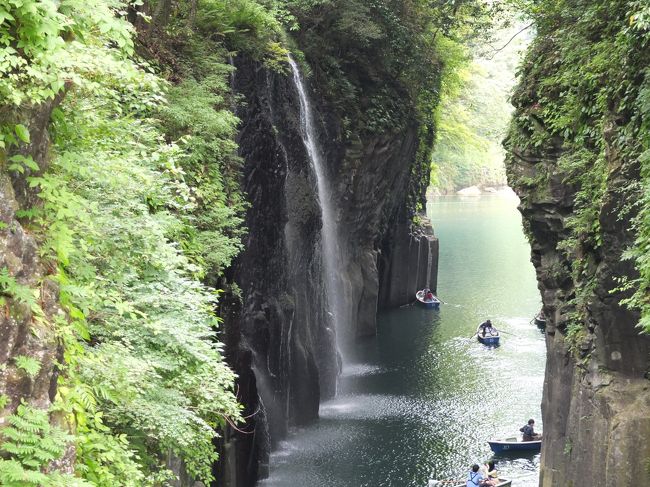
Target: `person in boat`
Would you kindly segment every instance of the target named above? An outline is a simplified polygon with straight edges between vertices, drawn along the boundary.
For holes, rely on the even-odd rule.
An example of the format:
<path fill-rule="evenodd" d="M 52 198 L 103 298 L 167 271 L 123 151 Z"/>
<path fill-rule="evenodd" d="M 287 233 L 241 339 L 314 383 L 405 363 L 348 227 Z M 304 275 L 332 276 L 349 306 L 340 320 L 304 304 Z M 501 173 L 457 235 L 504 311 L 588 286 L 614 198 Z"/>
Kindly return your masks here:
<path fill-rule="evenodd" d="M 429 288 L 424 288 L 422 291 L 422 295 L 424 302 L 429 302 L 433 301 L 433 294 Z"/>
<path fill-rule="evenodd" d="M 523 434 L 523 440 L 521 440 L 525 442 L 532 441 L 538 441 L 542 439 L 542 435 L 534 432 L 534 419 L 531 418 L 526 425 L 519 429 Z"/>
<path fill-rule="evenodd" d="M 479 464 L 474 464 L 471 469 L 468 473 L 468 479 L 467 477 L 466 487 L 481 487 L 486 486 L 485 480 L 486 480 L 482 472 L 479 471 Z"/>
<path fill-rule="evenodd" d="M 488 334 L 492 334 L 493 333 L 493 329 L 491 321 L 489 319 L 479 325 L 479 329 L 482 336 L 484 337 Z"/>
<path fill-rule="evenodd" d="M 485 486 L 496 487 L 499 482 L 498 477 L 498 473 L 495 467 L 495 461 L 490 461 L 484 465 L 483 469 L 485 478 L 484 483 Z"/>

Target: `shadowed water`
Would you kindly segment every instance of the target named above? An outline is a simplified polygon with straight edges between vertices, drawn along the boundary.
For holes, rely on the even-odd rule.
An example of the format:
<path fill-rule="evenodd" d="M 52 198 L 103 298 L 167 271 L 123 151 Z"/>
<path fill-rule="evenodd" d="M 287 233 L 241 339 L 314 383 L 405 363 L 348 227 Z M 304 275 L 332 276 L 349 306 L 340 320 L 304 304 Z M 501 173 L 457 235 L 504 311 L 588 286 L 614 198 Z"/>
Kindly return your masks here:
<path fill-rule="evenodd" d="M 438 312 L 411 306 L 380 315 L 378 338 L 359 344 L 356 355 L 344 368 L 338 398 L 321 405 L 320 421 L 296 432 L 271 456 L 271 477 L 259 484 L 263 486 L 342 487 L 399 487 L 424 486 L 432 469 L 438 479 L 461 475 L 474 461 L 480 463 L 492 458 L 486 439 L 513 435 L 530 416 L 536 419 L 537 429 L 541 429 L 540 407 L 545 359 L 544 338 L 530 320 L 539 307 L 539 295 L 515 200 L 496 196 L 476 198 L 447 197 L 430 201 L 428 210 L 440 242 L 439 296 L 446 302 Z M 514 479 L 513 487 L 537 486 L 539 454 L 520 458 L 498 457 L 498 468 L 504 475 Z M 501 347 L 487 349 L 471 337 L 478 323 L 488 317 L 503 331 Z"/>

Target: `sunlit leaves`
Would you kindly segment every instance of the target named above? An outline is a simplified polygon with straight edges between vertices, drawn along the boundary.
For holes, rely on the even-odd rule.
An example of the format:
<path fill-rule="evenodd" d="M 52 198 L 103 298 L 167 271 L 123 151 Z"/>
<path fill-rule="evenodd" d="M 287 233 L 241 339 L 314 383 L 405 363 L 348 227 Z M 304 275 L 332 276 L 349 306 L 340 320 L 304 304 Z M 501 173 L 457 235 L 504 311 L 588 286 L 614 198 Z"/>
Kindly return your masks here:
<path fill-rule="evenodd" d="M 219 171 L 238 167 L 233 140 L 237 121 L 229 111 L 216 109 L 224 100 L 229 69 L 213 56 L 203 64 L 216 66 L 214 73 L 189 99 L 197 117 L 182 123 L 174 143 L 150 117 L 164 105 L 166 84 L 152 69 L 129 58 L 133 51 L 133 28 L 124 19 L 127 2 L 120 0 L 8 0 L 0 6 L 0 105 L 14 115 L 67 91 L 63 104 L 52 113 L 51 136 L 54 146 L 42 171 L 27 151 L 31 140 L 29 115 L 0 127 L 0 149 L 18 149 L 2 158 L 6 170 L 26 177 L 31 189 L 40 196 L 41 204 L 18 210 L 15 216 L 28 222 L 38 241 L 41 259 L 59 265 L 52 277 L 60 285 L 60 304 L 66 312 L 50 320 L 64 348 L 56 407 L 74 426 L 78 475 L 100 487 L 164 485 L 171 476 L 163 461 L 170 451 L 184 460 L 191 474 L 208 482 L 212 476 L 214 427 L 224 423 L 224 417 L 238 418 L 239 410 L 232 389 L 234 376 L 221 357 L 221 346 L 215 339 L 214 292 L 195 279 L 210 270 L 218 274 L 239 249 L 241 201 L 235 175 L 223 176 Z M 43 474 L 41 469 L 51 458 L 25 462 L 17 455 L 0 461 L 1 485 L 48 485 L 63 478 L 56 473 Z M 43 318 L 36 290 L 22 284 L 5 268 L 0 271 L 0 290 L 5 306 L 15 302 L 29 306 L 37 319 Z M 16 356 L 14 365 L 27 376 L 36 377 L 41 365 L 34 356 Z M 57 435 L 43 424 L 42 435 L 46 443 Z M 279 56 L 286 54 L 279 46 L 272 51 Z M 83 485 L 66 477 L 67 485 Z M 48 422 L 43 411 L 38 421 Z"/>
<path fill-rule="evenodd" d="M 89 487 L 93 485 L 72 476 L 56 473 L 44 473 L 41 469 L 49 465 L 52 461 L 57 460 L 62 456 L 66 445 L 72 438 L 59 429 L 50 425 L 48 412 L 22 404 L 17 409 L 16 413 L 6 418 L 7 424 L 2 431 L 2 441 L 0 445 L 0 450 L 3 454 L 0 460 L 0 484 L 4 487 L 56 487 L 64 485 L 71 487 Z"/>
<path fill-rule="evenodd" d="M 22 124 L 19 124 L 15 125 L 15 131 L 20 140 L 21 140 L 26 143 L 30 143 L 30 137 L 28 129 Z"/>
<path fill-rule="evenodd" d="M 112 63 L 114 58 L 120 58 L 133 52 L 132 27 L 116 13 L 124 6 L 124 1 L 108 2 L 104 0 L 66 0 L 59 2 L 52 0 L 7 0 L 0 9 L 0 87 L 0 98 L 4 104 L 19 106 L 25 103 L 37 104 L 52 98 L 64 88 L 66 82 L 81 82 L 80 72 L 88 72 L 90 63 L 100 73 L 103 69 L 102 62 Z M 109 49 L 105 46 L 109 43 L 116 48 Z"/>
<path fill-rule="evenodd" d="M 128 433 L 136 438 L 129 444 L 150 455 L 141 461 L 143 470 L 164 470 L 160 463 L 163 451 L 170 450 L 183 459 L 194 476 L 211 479 L 213 428 L 227 416 L 237 417 L 238 409 L 230 387 L 234 376 L 223 363 L 213 332 L 218 320 L 213 315 L 214 293 L 193 279 L 196 269 L 169 238 L 190 223 L 185 213 L 194 211 L 199 188 L 206 190 L 211 177 L 214 191 L 221 190 L 219 173 L 206 173 L 201 186 L 187 176 L 182 164 L 193 159 L 198 165 L 204 156 L 224 156 L 212 149 L 233 150 L 232 142 L 214 139 L 210 150 L 202 154 L 200 144 L 187 152 L 166 142 L 158 128 L 144 116 L 148 108 L 137 101 L 160 98 L 159 83 L 130 84 L 136 73 L 101 80 L 101 88 L 69 94 L 56 117 L 55 132 L 58 153 L 49 173 L 29 181 L 40 189 L 44 213 L 38 217 L 48 229 L 48 238 L 42 248 L 60 263 L 61 296 L 77 325 L 68 330 L 82 338 L 90 337 L 97 345 L 66 357 L 80 366 L 76 377 L 81 383 L 91 385 L 97 407 L 85 400 L 79 385 L 61 391 L 69 400 L 104 413 L 103 424 L 110 425 L 111 431 Z M 123 478 L 124 472 L 92 463 L 103 456 L 88 444 L 79 457 L 88 478 Z M 211 130 L 226 121 L 221 132 L 227 140 L 233 133 L 230 113 L 212 120 L 208 104 L 205 115 L 192 121 L 210 120 Z M 112 101 L 118 95 L 123 112 L 115 117 Z M 122 467 L 126 472 L 135 458 L 126 456 Z M 206 127 L 197 126 L 197 139 Z M 100 434 L 89 426 L 88 435 Z"/>

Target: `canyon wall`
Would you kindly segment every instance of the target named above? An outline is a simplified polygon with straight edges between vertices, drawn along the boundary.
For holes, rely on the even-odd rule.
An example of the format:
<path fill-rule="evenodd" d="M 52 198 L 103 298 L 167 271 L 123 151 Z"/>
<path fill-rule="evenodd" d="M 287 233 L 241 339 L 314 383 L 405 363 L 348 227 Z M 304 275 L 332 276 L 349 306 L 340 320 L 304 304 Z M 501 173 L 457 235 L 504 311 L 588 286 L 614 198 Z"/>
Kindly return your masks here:
<path fill-rule="evenodd" d="M 537 19 L 537 36 L 523 64 L 520 83 L 512 99 L 517 111 L 506 144 L 509 150 L 508 179 L 521 198 L 521 210 L 530 242 L 547 321 L 546 340 L 548 354 L 542 408 L 544 430 L 540 485 L 568 487 L 585 485 L 632 486 L 646 481 L 650 456 L 650 338 L 637 326 L 641 316 L 638 307 L 624 305 L 641 283 L 635 261 L 623 254 L 635 246 L 641 224 L 637 215 L 646 203 L 640 189 L 643 178 L 639 142 L 648 134 L 640 121 L 643 112 L 633 104 L 646 83 L 642 74 L 649 59 L 633 29 L 628 29 L 630 2 L 590 2 L 561 10 L 543 8 Z"/>
<path fill-rule="evenodd" d="M 48 409 L 55 398 L 59 373 L 58 363 L 62 360 L 63 351 L 53 323 L 57 317 L 65 316 L 59 305 L 59 288 L 55 280 L 47 277 L 55 273 L 55 268 L 41 260 L 37 241 L 24 226 L 25 220 L 20 221 L 19 212 L 31 208 L 36 199 L 35 191 L 31 189 L 26 179 L 37 172 L 28 169 L 26 173 L 13 172 L 11 176 L 5 171 L 0 176 L 0 266 L 6 274 L 2 287 L 2 311 L 0 322 L 0 397 L 7 399 L 6 407 L 0 408 L 0 426 L 5 424 L 5 418 L 14 412 L 21 403 L 40 409 Z M 52 111 L 59 103 L 63 94 L 54 99 L 18 114 L 7 111 L 1 123 L 23 123 L 30 128 L 30 141 L 17 148 L 13 148 L 12 153 L 32 157 L 42 171 L 47 168 L 49 161 L 50 140 L 47 128 Z M 55 464 L 60 471 L 69 473 L 73 470 L 74 456 L 74 445 L 69 445 L 64 456 Z M 32 369 L 26 365 L 27 360 L 39 365 Z M 54 422 L 62 418 L 55 415 Z"/>
<path fill-rule="evenodd" d="M 421 258 L 429 272 L 416 276 L 418 282 L 429 282 L 434 289 L 437 266 L 437 242 L 430 227 L 412 236 L 410 222 L 415 212 L 406 195 L 422 201 L 425 187 L 414 179 L 429 167 L 415 172 L 419 143 L 431 144 L 421 140 L 415 113 L 402 125 L 373 137 L 347 137 L 342 134 L 341 120 L 307 80 L 305 84 L 310 97 L 318 141 L 326 169 L 337 226 L 338 267 L 335 279 L 341 302 L 337 317 L 326 291 L 321 232 L 321 209 L 314 170 L 301 136 L 299 96 L 292 76 L 271 71 L 258 63 L 239 56 L 233 86 L 243 99 L 237 113 L 242 121 L 239 143 L 241 156 L 245 162 L 243 182 L 250 204 L 246 223 L 248 231 L 243 251 L 229 276 L 241 290 L 241 299 L 232 297 L 224 307 L 227 358 L 239 375 L 239 392 L 248 420 L 241 432 L 230 430 L 222 448 L 221 480 L 225 485 L 248 486 L 267 473 L 269 450 L 287 435 L 288 429 L 317 419 L 319 402 L 335 396 L 338 375 L 345 364 L 345 354 L 363 336 L 375 335 L 379 288 L 401 289 L 404 302 L 412 302 L 414 281 L 396 283 L 389 273 Z M 380 280 L 379 265 L 388 268 Z M 403 247 L 393 254 L 394 242 Z"/>

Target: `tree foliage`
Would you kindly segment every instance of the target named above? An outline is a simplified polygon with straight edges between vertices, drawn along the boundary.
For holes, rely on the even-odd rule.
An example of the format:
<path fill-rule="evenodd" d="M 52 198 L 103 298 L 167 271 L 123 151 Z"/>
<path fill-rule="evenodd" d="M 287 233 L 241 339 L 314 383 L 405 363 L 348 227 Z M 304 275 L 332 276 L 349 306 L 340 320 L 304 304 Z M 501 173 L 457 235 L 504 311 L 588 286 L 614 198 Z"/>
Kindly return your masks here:
<path fill-rule="evenodd" d="M 509 150 L 535 155 L 543 148 L 550 148 L 560 154 L 557 169 L 565 184 L 576 189 L 572 215 L 568 222 L 570 237 L 562 244 L 578 290 L 574 301 L 579 321 L 585 322 L 588 303 L 595 287 L 593 265 L 586 256 L 596 254 L 603 246 L 602 216 L 606 210 L 604 203 L 614 165 L 626 160 L 627 167 L 638 167 L 641 173 L 640 181 L 629 173 L 629 184 L 617 194 L 622 212 L 616 218 L 632 220 L 636 243 L 624 254 L 635 262 L 640 277 L 620 276 L 623 285 L 614 291 L 632 291 L 632 298 L 622 301 L 642 312 L 641 328 L 650 332 L 650 308 L 647 297 L 650 280 L 650 263 L 647 252 L 650 236 L 648 166 L 650 143 L 649 108 L 650 76 L 648 9 L 645 1 L 609 0 L 570 2 L 547 0 L 540 2 L 531 2 L 530 11 L 535 21 L 537 36 L 522 67 L 522 82 L 515 95 L 516 106 L 521 107 L 513 121 L 508 141 Z M 537 178 L 513 174 L 515 184 L 534 190 L 550 176 L 541 169 Z"/>
<path fill-rule="evenodd" d="M 70 478 L 64 484 L 110 486 L 164 485 L 170 477 L 164 462 L 170 452 L 183 460 L 190 474 L 209 483 L 216 454 L 212 444 L 216 429 L 229 418 L 236 421 L 240 413 L 232 389 L 235 377 L 224 363 L 215 333 L 220 321 L 214 314 L 217 293 L 199 280 L 211 276 L 214 283 L 241 246 L 243 199 L 237 185 L 239 163 L 233 142 L 237 121 L 227 107 L 229 66 L 214 56 L 201 64 L 204 70 L 172 87 L 143 62 L 138 62 L 133 55 L 133 27 L 126 19 L 130 6 L 118 0 L 50 1 L 14 0 L 0 6 L 2 55 L 0 66 L 2 156 L 15 164 L 5 168 L 26 178 L 42 203 L 20 211 L 24 221 L 40 241 L 42 259 L 54 263 L 65 315 L 53 321 L 64 347 L 65 368 L 60 376 L 55 411 L 64 417 L 72 435 L 56 436 L 44 411 L 21 409 L 8 418 L 11 424 L 25 424 L 25 417 L 35 417 L 39 424 L 29 430 L 54 443 L 48 456 L 29 452 L 6 442 L 1 446 L 8 458 L 0 467 L 3 485 L 60 485 L 60 474 L 48 471 L 48 464 L 60 456 L 67 442 L 75 446 L 77 481 Z M 15 151 L 29 142 L 31 127 L 20 120 L 20 109 L 49 101 L 66 90 L 62 105 L 53 112 L 51 161 L 44 174 L 27 157 L 18 160 Z M 39 308 L 31 289 L 24 289 L 4 270 L 1 293 Z M 26 375 L 38 373 L 38 361 L 23 355 L 15 360 Z M 6 427 L 1 434 L 8 440 L 28 440 Z M 217 43 L 213 52 L 224 54 Z"/>
<path fill-rule="evenodd" d="M 447 65 L 451 68 L 455 61 L 446 51 L 450 43 L 462 43 L 487 33 L 501 3 L 496 1 L 493 7 L 480 0 L 465 0 L 457 2 L 412 0 L 404 1 L 286 0 L 287 6 L 301 28 L 296 34 L 317 80 L 317 84 L 326 88 L 329 100 L 349 122 L 351 131 L 376 133 L 402 126 L 411 107 L 416 107 L 422 121 L 428 123 L 439 102 L 441 77 Z"/>
<path fill-rule="evenodd" d="M 523 27 L 516 25 L 509 28 L 504 28 L 496 33 L 489 49 L 483 49 L 485 53 L 455 67 L 443 81 L 443 99 L 437 114 L 438 135 L 432 162 L 432 186 L 441 192 L 452 192 L 468 186 L 479 185 L 506 185 L 504 161 L 506 156 L 500 144 L 505 135 L 512 110 L 508 98 L 514 85 L 515 71 L 519 58 L 519 51 L 526 42 L 525 36 L 519 33 Z M 465 46 L 455 44 L 456 50 L 462 51 L 455 55 L 461 61 L 469 56 Z M 508 43 L 514 34 L 516 38 Z"/>

